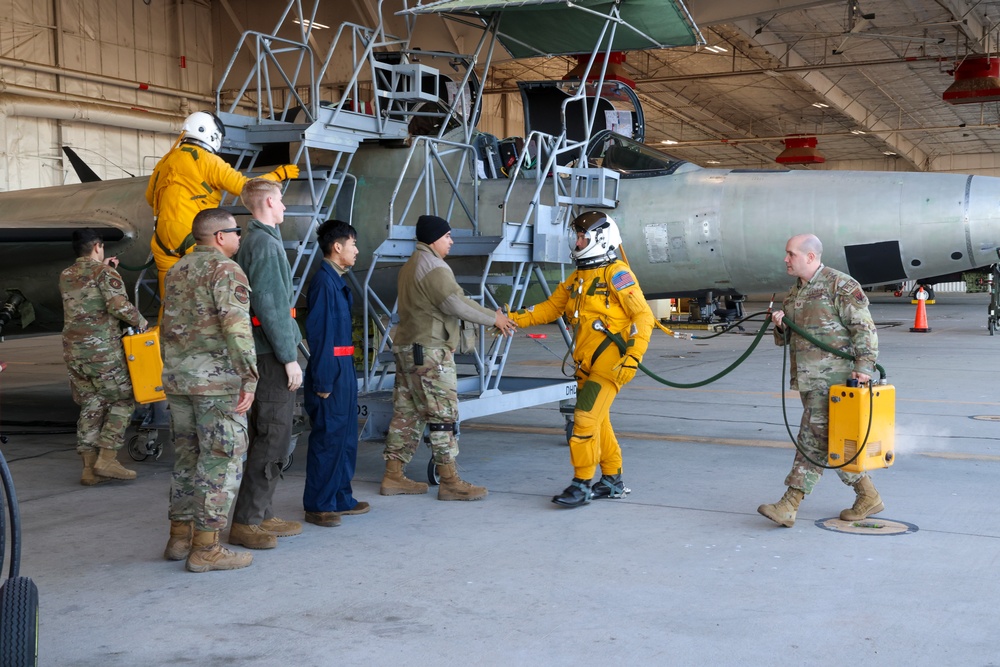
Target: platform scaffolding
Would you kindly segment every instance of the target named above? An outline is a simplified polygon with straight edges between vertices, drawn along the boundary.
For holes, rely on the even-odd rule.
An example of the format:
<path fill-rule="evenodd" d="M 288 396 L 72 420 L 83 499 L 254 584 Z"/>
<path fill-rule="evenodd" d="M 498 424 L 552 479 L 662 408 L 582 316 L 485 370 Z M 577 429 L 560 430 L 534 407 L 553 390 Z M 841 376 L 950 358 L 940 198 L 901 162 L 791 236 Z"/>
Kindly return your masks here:
<path fill-rule="evenodd" d="M 347 274 L 363 306 L 362 369 L 359 379 L 358 415 L 364 418 L 361 439 L 384 438 L 392 414 L 391 395 L 395 370 L 392 349 L 393 326 L 398 319 L 394 280 L 387 283 L 378 277 L 406 261 L 415 248 L 415 221 L 422 214 L 435 214 L 449 221 L 455 243 L 448 257 L 462 267 L 455 275 L 471 298 L 486 307 L 521 306 L 529 286 L 537 283 L 546 295 L 551 294 L 542 267 L 565 267 L 569 262 L 567 225 L 582 209 L 617 207 L 618 172 L 588 165 L 585 153 L 598 109 L 589 91 L 602 90 L 610 50 L 622 23 L 617 3 L 600 17 L 601 27 L 581 80 L 595 83 L 581 86 L 563 104 L 581 104 L 587 121 L 584 137 L 568 138 L 565 123 L 559 136 L 532 131 L 525 140 L 537 146 L 538 168 L 526 170 L 528 153 L 522 150 L 506 188 L 499 234 L 487 235 L 481 231 L 474 140 L 482 99 L 475 70 L 488 71 L 498 40 L 501 11 L 471 18 L 483 31 L 473 54 L 411 50 L 410 37 L 419 14 L 440 12 L 405 1 L 378 3 L 379 24 L 373 28 L 346 22 L 339 27 L 322 57 L 317 56 L 313 22 L 320 0 L 306 13 L 302 0 L 290 0 L 272 33 L 244 32 L 218 88 L 217 110 L 226 127 L 224 151 L 237 153 L 239 170 L 249 171 L 273 156 L 273 147 L 289 146 L 290 161 L 300 166 L 300 177 L 287 185 L 285 240 L 294 279 L 294 307 L 320 252 L 314 230 L 330 216 L 354 224 L 363 236 L 363 225 L 385 225 L 385 236 L 363 275 Z M 461 421 L 556 401 L 573 401 L 576 381 L 510 377 L 504 373 L 513 339 L 493 336 L 480 325 L 475 352 L 457 355 Z M 406 156 L 381 220 L 354 220 L 356 176 L 352 171 L 353 160 L 364 143 L 408 143 Z M 350 55 L 351 70 L 348 82 L 328 91 L 322 84 L 336 59 Z M 515 187 L 527 187 L 533 191 L 525 213 L 518 215 L 510 204 Z M 407 34 L 397 37 L 386 31 L 386 10 L 402 15 Z M 449 79 L 427 62 L 445 62 L 462 76 Z M 571 331 L 560 319 L 560 332 L 567 345 L 572 345 Z M 249 61 L 253 64 L 242 79 L 235 73 Z M 464 10 L 457 13 L 460 20 L 470 19 Z M 234 212 L 246 213 L 229 200 Z"/>

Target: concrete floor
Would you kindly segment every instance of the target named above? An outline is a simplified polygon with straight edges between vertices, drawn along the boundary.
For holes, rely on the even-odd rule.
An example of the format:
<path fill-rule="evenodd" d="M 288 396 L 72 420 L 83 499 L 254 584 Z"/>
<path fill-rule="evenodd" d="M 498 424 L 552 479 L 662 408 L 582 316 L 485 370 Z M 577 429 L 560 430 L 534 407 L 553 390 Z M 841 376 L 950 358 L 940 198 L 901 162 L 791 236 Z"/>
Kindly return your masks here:
<path fill-rule="evenodd" d="M 0 426 L 11 436 L 3 449 L 14 475 L 24 524 L 23 575 L 33 577 L 41 593 L 40 664 L 64 666 L 203 665 L 424 665 L 465 662 L 480 665 L 999 665 L 994 604 L 999 595 L 1000 528 L 995 513 L 1000 501 L 999 401 L 993 387 L 1000 368 L 1000 338 L 986 335 L 986 295 L 943 295 L 928 310 L 931 334 L 910 333 L 915 308 L 903 299 L 874 296 L 884 366 L 897 390 L 897 464 L 874 475 L 887 507 L 879 518 L 912 525 L 904 535 L 834 533 L 817 525 L 851 504 L 854 495 L 830 473 L 803 505 L 794 528 L 778 528 L 756 513 L 758 504 L 778 500 L 792 456 L 780 409 L 781 353 L 767 338 L 744 365 L 718 382 L 700 389 L 674 390 L 641 376 L 616 401 L 612 416 L 624 448 L 627 498 L 564 511 L 548 502 L 571 478 L 562 420 L 554 404 L 464 423 L 459 462 L 464 477 L 491 489 L 483 503 L 441 503 L 433 496 L 378 496 L 381 443 L 361 443 L 354 491 L 374 509 L 331 530 L 310 525 L 271 551 L 258 551 L 250 569 L 196 575 L 162 559 L 171 455 L 130 465 L 140 472 L 137 481 L 82 488 L 72 432 L 54 425 L 47 434 L 14 423 L 75 420 L 57 335 L 6 340 L 0 350 L 9 367 L 0 376 Z M 708 377 L 735 360 L 753 338 L 732 334 L 706 341 L 679 341 L 657 333 L 644 364 L 671 379 L 690 382 Z M 558 376 L 560 344 L 552 334 L 545 342 L 557 355 L 524 336 L 517 341 L 508 375 Z M 301 518 L 304 438 L 275 503 L 280 517 Z M 408 472 L 420 479 L 428 456 L 423 448 Z M 796 425 L 801 408 L 791 393 L 788 419 Z"/>

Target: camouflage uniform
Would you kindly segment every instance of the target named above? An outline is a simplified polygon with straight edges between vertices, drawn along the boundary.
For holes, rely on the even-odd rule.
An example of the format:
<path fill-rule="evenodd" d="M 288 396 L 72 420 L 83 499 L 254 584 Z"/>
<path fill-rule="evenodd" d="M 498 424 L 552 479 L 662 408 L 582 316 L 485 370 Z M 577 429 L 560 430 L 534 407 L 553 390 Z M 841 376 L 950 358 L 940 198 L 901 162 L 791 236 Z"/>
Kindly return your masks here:
<path fill-rule="evenodd" d="M 450 465 L 459 453 L 454 430 L 449 430 L 458 420 L 457 374 L 454 358 L 459 339 L 460 319 L 478 324 L 491 325 L 495 323 L 495 313 L 468 298 L 456 281 L 452 270 L 429 245 L 418 242 L 413 254 L 400 271 L 398 281 L 400 322 L 393 338 L 393 346 L 396 368 L 393 402 L 394 412 L 386 440 L 384 458 L 409 462 L 419 444 L 425 425 L 430 425 L 430 438 L 435 464 Z M 414 344 L 422 346 L 423 363 L 418 365 L 414 358 Z"/>
<path fill-rule="evenodd" d="M 605 334 L 593 328 L 594 322 L 600 320 L 609 331 L 620 334 L 626 342 L 628 354 L 640 362 L 649 344 L 654 322 L 654 317 L 632 272 L 625 262 L 615 261 L 605 265 L 591 268 L 579 268 L 542 303 L 509 315 L 520 328 L 551 322 L 564 315 L 574 328 L 573 358 L 576 363 L 578 387 L 573 430 L 570 440 L 571 461 L 576 479 L 591 480 L 599 464 L 604 475 L 620 475 L 622 466 L 621 450 L 610 421 L 610 407 L 625 382 L 618 372 L 624 356 Z"/>
<path fill-rule="evenodd" d="M 175 521 L 193 521 L 196 531 L 218 531 L 226 526 L 229 510 L 238 490 L 242 469 L 242 458 L 247 448 L 247 426 L 245 416 L 233 412 L 241 392 L 255 393 L 258 376 L 249 313 L 250 290 L 246 276 L 237 264 L 211 246 L 197 246 L 168 272 L 165 284 L 164 313 L 160 331 L 164 361 L 163 382 L 170 405 L 175 458 L 170 494 L 170 520 Z"/>
<path fill-rule="evenodd" d="M 89 257 L 80 257 L 60 275 L 60 283 L 64 312 L 63 344 L 64 358 L 69 372 L 74 401 L 81 407 L 77 431 L 77 451 L 82 454 L 102 449 L 120 450 L 134 405 L 132 387 L 126 364 L 121 339 L 121 323 L 125 322 L 134 327 L 145 328 L 148 323 L 128 299 L 121 276 L 112 268 Z"/>
<path fill-rule="evenodd" d="M 873 376 L 878 352 L 878 343 L 876 329 L 868 309 L 869 302 L 858 282 L 846 274 L 821 265 L 811 280 L 805 283 L 800 278 L 782 303 L 785 317 L 821 341 L 856 357 L 854 361 L 836 356 L 817 347 L 800 336 L 792 334 L 790 341 L 791 373 L 791 388 L 799 391 L 804 410 L 797 441 L 799 445 L 813 460 L 825 462 L 828 454 L 829 387 L 845 383 L 853 371 Z M 809 494 L 825 470 L 812 464 L 797 450 L 791 471 L 785 481 L 785 485 Z M 838 470 L 837 474 L 845 484 L 853 485 L 865 475 Z M 784 345 L 784 335 L 776 329 L 774 333 L 776 345 Z"/>

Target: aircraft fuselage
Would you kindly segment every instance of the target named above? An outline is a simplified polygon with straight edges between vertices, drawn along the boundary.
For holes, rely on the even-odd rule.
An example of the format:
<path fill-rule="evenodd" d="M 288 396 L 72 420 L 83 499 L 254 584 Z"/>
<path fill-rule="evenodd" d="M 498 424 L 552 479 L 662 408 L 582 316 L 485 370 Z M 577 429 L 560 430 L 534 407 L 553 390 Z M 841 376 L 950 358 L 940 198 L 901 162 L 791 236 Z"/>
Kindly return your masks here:
<path fill-rule="evenodd" d="M 974 269 L 994 263 L 1000 242 L 1000 178 L 949 174 L 824 171 L 754 171 L 702 169 L 685 163 L 671 175 L 621 179 L 618 206 L 608 211 L 620 226 L 626 254 L 649 298 L 728 292 L 741 293 L 783 291 L 791 284 L 782 261 L 787 238 L 810 231 L 824 242 L 824 263 L 852 274 L 865 285 L 891 283 Z M 0 194 L 0 290 L 18 289 L 34 304 L 41 324 L 51 329 L 61 327 L 61 303 L 58 292 L 58 273 L 73 261 L 68 235 L 77 227 L 97 227 L 121 238 L 108 244 L 107 254 L 117 254 L 126 265 L 138 266 L 147 260 L 153 218 L 144 197 L 146 177 L 21 191 Z M 355 162 L 358 179 L 353 222 L 358 229 L 360 254 L 356 271 L 366 268 L 371 255 L 387 234 L 387 201 L 405 150 L 374 148 L 362 150 Z M 479 188 L 480 233 L 499 236 L 506 180 L 483 180 Z M 521 219 L 530 198 L 531 182 L 518 183 L 508 207 L 508 219 Z M 136 273 L 121 271 L 131 283 Z"/>

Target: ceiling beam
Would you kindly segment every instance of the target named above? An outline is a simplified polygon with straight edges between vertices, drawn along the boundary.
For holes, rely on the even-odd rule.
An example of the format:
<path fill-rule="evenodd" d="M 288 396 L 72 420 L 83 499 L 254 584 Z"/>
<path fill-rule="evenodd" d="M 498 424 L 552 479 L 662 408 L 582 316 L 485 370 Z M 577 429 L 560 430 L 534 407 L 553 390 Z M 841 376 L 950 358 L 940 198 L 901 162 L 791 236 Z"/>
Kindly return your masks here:
<path fill-rule="evenodd" d="M 692 17 L 699 27 L 731 22 L 738 20 L 761 16 L 771 16 L 791 11 L 795 11 L 821 5 L 838 4 L 843 0 L 713 0 L 709 2 L 696 0 L 688 3 Z"/>
<path fill-rule="evenodd" d="M 663 100 L 645 93 L 638 93 L 639 98 L 643 101 L 644 108 L 655 107 L 657 111 L 664 115 L 671 116 L 681 123 L 686 124 L 704 134 L 716 137 L 716 141 L 711 141 L 707 144 L 720 146 L 727 145 L 746 155 L 763 163 L 769 163 L 773 161 L 773 156 L 762 153 L 758 150 L 748 145 L 744 146 L 736 142 L 727 143 L 726 137 L 714 129 L 690 116 L 679 111 Z M 656 94 L 661 96 L 669 95 L 680 100 L 685 104 L 689 105 L 690 101 L 673 93 L 661 92 Z M 715 119 L 715 123 L 724 124 L 734 133 L 739 131 L 720 119 Z M 647 119 L 647 126 L 651 123 Z"/>
<path fill-rule="evenodd" d="M 887 146 L 889 150 L 908 162 L 918 171 L 926 171 L 929 163 L 927 154 L 914 143 L 897 133 L 895 128 L 878 119 L 874 113 L 848 94 L 826 75 L 817 71 L 811 71 L 794 74 L 809 86 L 832 107 L 849 117 L 869 134 L 877 137 Z M 760 25 L 756 20 L 744 20 L 733 24 L 749 38 L 780 61 L 791 67 L 800 67 L 808 64 L 804 58 L 776 35 Z"/>
<path fill-rule="evenodd" d="M 977 12 L 973 11 L 976 5 L 981 4 L 981 0 L 973 4 L 965 0 L 937 0 L 938 4 L 952 14 L 953 19 L 960 21 L 958 28 L 970 41 L 969 45 L 972 50 L 979 53 L 990 53 L 990 46 L 988 42 L 989 30 L 981 21 Z"/>

